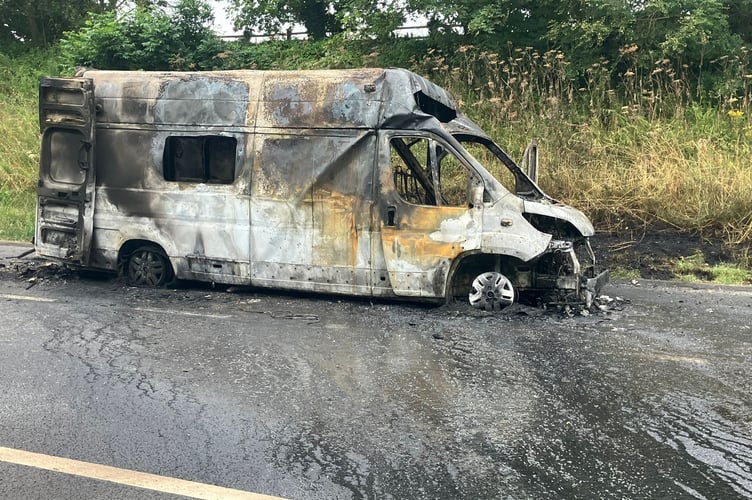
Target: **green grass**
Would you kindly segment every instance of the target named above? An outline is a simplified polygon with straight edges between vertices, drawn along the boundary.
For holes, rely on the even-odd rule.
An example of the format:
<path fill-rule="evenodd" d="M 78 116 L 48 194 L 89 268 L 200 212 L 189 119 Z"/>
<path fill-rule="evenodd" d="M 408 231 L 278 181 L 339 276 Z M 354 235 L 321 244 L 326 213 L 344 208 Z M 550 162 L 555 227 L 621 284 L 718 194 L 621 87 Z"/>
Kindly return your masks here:
<path fill-rule="evenodd" d="M 620 266 L 616 266 L 609 269 L 610 278 L 614 279 L 625 280 L 640 280 L 641 278 L 640 270 L 627 268 Z"/>
<path fill-rule="evenodd" d="M 680 258 L 676 261 L 674 270 L 677 280 L 691 282 L 707 282 L 721 284 L 747 284 L 752 283 L 752 271 L 749 269 L 736 264 L 722 263 L 714 265 L 708 264 L 703 253 L 698 251 L 687 257 Z"/>
<path fill-rule="evenodd" d="M 31 241 L 34 231 L 34 226 L 36 199 L 35 190 L 38 174 L 40 139 L 38 116 L 38 87 L 40 77 L 44 75 L 60 75 L 59 66 L 56 51 L 34 51 L 13 55 L 0 52 L 0 240 Z"/>
<path fill-rule="evenodd" d="M 56 53 L 52 51 L 30 51 L 21 55 L 13 56 L 0 52 L 0 191 L 13 193 L 30 192 L 35 188 L 38 175 L 40 140 L 38 116 L 38 88 L 40 77 L 47 75 L 59 75 L 59 69 Z M 7 204 L 8 194 L 3 198 Z M 3 216 L 4 221 L 10 219 Z"/>
<path fill-rule="evenodd" d="M 36 201 L 36 196 L 34 192 L 25 191 L 15 192 L 2 189 L 0 192 L 0 240 L 15 241 L 31 241 L 34 233 L 34 225 Z"/>

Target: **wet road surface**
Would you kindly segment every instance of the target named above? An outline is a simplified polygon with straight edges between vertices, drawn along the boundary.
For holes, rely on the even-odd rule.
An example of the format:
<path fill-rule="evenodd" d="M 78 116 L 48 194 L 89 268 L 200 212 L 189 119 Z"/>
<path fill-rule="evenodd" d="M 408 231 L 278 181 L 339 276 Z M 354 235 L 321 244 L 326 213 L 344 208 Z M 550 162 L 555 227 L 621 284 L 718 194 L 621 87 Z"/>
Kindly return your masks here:
<path fill-rule="evenodd" d="M 463 305 L 428 308 L 417 305 L 242 291 L 235 293 L 192 286 L 171 290 L 144 290 L 127 287 L 117 280 L 67 274 L 19 278 L 19 268 L 6 259 L 0 270 L 0 419 L 0 446 L 295 499 L 370 498 L 751 498 L 752 486 L 752 289 L 670 285 L 655 283 L 609 285 L 604 294 L 621 298 L 607 311 L 582 317 L 525 308 L 502 316 L 478 312 Z M 0 498 L 179 498 L 171 495 L 58 474 L 0 462 Z"/>

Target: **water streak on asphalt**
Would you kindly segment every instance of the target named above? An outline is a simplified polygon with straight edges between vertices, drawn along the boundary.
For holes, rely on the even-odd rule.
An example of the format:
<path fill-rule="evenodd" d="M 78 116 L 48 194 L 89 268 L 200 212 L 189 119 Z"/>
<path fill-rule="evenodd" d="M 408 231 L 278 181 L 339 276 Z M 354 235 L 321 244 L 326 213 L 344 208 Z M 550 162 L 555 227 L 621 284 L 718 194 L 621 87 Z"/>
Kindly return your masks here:
<path fill-rule="evenodd" d="M 706 466 L 741 496 L 752 496 L 752 436 L 742 434 L 736 425 L 709 405 L 707 400 L 684 393 L 677 393 L 666 396 L 655 408 L 660 418 L 648 423 L 645 428 L 646 432 L 660 444 L 667 445 L 697 462 Z M 705 498 L 696 492 L 696 498 Z"/>

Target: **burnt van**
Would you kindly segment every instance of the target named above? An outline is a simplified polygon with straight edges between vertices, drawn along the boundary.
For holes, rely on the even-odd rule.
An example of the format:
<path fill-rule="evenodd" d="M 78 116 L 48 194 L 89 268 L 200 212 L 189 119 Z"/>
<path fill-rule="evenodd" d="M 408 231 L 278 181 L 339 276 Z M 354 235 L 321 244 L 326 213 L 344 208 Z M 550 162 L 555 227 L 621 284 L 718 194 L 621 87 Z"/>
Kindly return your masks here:
<path fill-rule="evenodd" d="M 595 231 L 584 213 L 548 197 L 494 141 L 460 111 L 447 91 L 404 69 L 361 69 L 357 70 L 283 71 L 154 72 L 84 70 L 72 78 L 44 78 L 40 85 L 40 122 L 42 139 L 35 241 L 37 254 L 84 268 L 118 271 L 133 285 L 164 286 L 176 279 L 352 295 L 442 301 L 461 296 L 480 309 L 499 309 L 526 295 L 589 301 L 607 279 L 607 273 L 596 274 L 595 258 L 588 239 Z M 510 175 L 505 185 L 488 172 L 500 168 Z"/>

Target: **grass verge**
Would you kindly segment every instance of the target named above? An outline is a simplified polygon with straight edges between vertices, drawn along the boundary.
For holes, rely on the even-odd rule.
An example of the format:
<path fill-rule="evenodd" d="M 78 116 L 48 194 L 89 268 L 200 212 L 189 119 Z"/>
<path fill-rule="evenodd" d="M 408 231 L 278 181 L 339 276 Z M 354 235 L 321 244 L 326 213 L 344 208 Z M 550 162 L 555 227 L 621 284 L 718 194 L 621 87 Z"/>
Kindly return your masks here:
<path fill-rule="evenodd" d="M 36 196 L 34 192 L 26 191 L 11 191 L 0 188 L 0 240 L 17 241 L 31 241 L 34 233 L 34 225 L 36 201 Z"/>
<path fill-rule="evenodd" d="M 675 263 L 675 274 L 677 279 L 681 281 L 694 282 L 708 282 L 720 284 L 752 284 L 752 271 L 737 264 L 727 263 L 709 264 L 705 256 L 702 252 L 696 252 L 690 256 L 678 258 Z"/>

